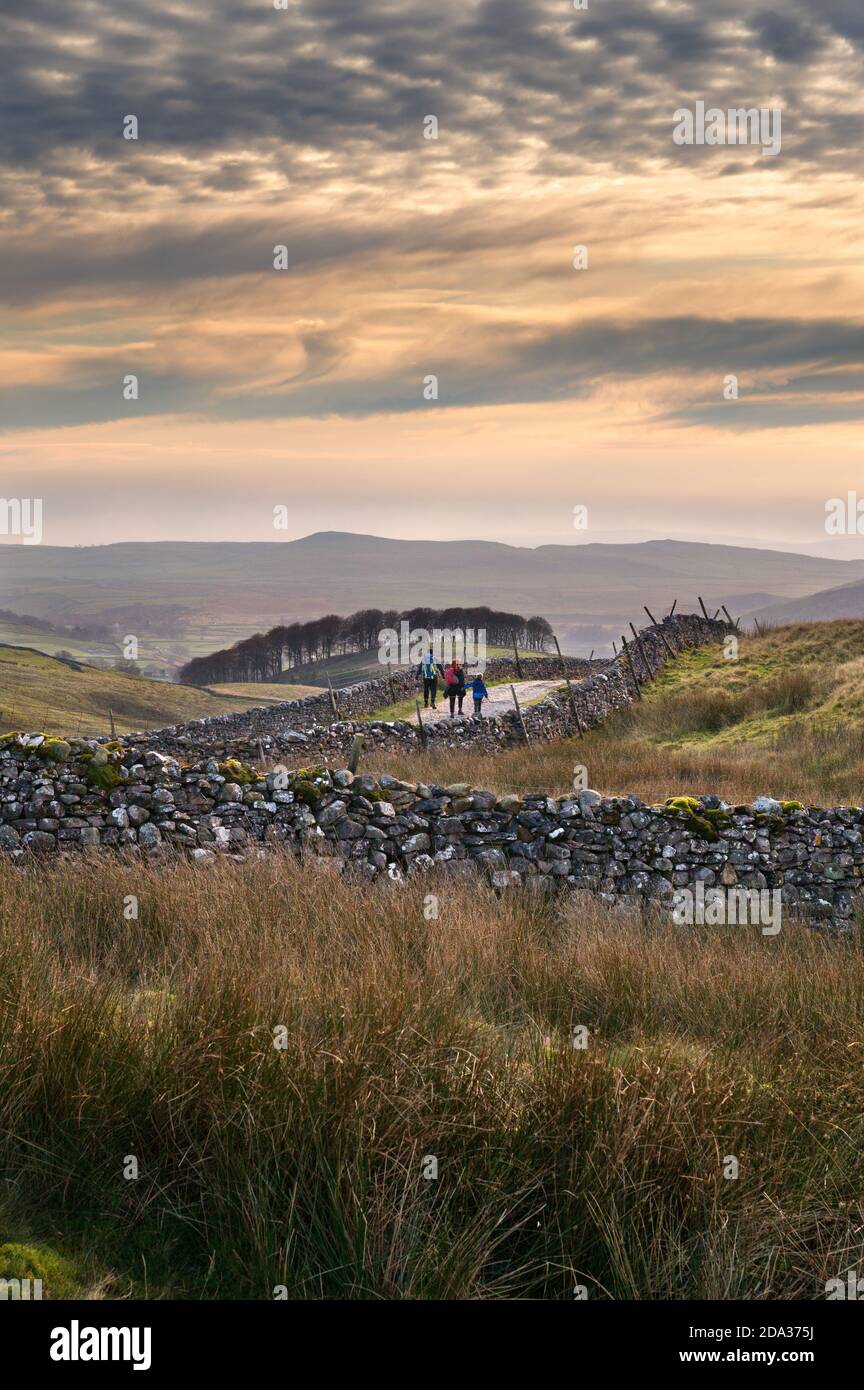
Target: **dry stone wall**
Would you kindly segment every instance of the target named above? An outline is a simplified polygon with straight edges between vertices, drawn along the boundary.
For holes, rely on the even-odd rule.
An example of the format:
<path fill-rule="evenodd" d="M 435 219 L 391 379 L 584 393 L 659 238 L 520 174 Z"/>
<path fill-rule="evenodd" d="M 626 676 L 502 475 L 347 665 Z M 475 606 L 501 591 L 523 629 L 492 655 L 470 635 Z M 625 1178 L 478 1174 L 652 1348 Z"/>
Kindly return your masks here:
<path fill-rule="evenodd" d="M 426 785 L 318 767 L 260 775 L 243 764 L 211 760 L 190 766 L 150 749 L 136 762 L 118 749 L 57 750 L 57 740 L 3 748 L 0 758 L 0 845 L 14 861 L 100 845 L 149 855 L 184 851 L 197 861 L 212 862 L 219 852 L 242 856 L 275 846 L 330 857 L 341 870 L 372 880 L 381 876 L 396 881 L 434 867 L 451 874 L 486 874 L 497 888 L 544 894 L 585 888 L 614 900 L 633 899 L 669 904 L 679 889 L 780 891 L 785 909 L 841 923 L 849 920 L 862 882 L 864 810 L 860 808 L 810 809 L 766 800 L 751 806 L 727 807 L 716 798 L 679 799 L 663 806 L 645 806 L 637 797 L 603 798 L 591 790 L 558 799 L 543 795 L 497 796 L 465 785 Z"/>

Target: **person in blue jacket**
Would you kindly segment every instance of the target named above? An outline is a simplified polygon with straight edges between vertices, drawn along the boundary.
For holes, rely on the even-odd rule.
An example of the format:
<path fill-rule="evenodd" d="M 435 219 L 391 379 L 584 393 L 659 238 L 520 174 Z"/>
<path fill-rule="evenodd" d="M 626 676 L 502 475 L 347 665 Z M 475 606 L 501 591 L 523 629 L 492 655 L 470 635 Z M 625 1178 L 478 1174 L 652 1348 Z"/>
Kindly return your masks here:
<path fill-rule="evenodd" d="M 431 647 L 427 655 L 420 663 L 419 674 L 423 679 L 424 707 L 428 708 L 431 700 L 431 708 L 435 711 L 438 686 L 438 672 Z"/>
<path fill-rule="evenodd" d="M 474 706 L 474 713 L 476 717 L 482 717 L 482 703 L 484 698 L 488 698 L 488 691 L 485 685 L 482 674 L 477 673 L 468 684 L 471 688 Z"/>

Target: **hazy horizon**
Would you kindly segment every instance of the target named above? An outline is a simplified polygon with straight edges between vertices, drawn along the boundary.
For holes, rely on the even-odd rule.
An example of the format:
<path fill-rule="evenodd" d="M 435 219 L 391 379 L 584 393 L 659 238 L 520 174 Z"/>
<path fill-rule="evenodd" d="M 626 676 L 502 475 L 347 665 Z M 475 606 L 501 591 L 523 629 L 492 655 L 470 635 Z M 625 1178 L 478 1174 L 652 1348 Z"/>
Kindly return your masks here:
<path fill-rule="evenodd" d="M 184 536 L 115 537 L 111 540 L 53 542 L 45 538 L 42 545 L 57 548 L 79 549 L 117 544 L 218 544 L 239 543 L 287 544 L 328 534 L 403 542 L 432 541 L 470 545 L 475 542 L 490 543 L 531 550 L 551 545 L 565 545 L 574 549 L 592 545 L 633 546 L 664 541 L 725 547 L 776 551 L 787 554 L 838 560 L 864 560 L 864 537 L 832 537 L 818 543 L 772 541 L 763 537 L 756 537 L 663 533 L 649 534 L 624 532 L 592 533 L 581 538 L 546 539 L 521 536 L 467 534 L 463 535 L 386 535 L 380 532 L 343 530 L 336 527 L 323 527 L 319 530 L 292 535 L 286 532 L 276 538 L 272 535 L 248 538 L 228 535 Z M 0 535 L 0 546 L 21 545 L 20 539 Z"/>

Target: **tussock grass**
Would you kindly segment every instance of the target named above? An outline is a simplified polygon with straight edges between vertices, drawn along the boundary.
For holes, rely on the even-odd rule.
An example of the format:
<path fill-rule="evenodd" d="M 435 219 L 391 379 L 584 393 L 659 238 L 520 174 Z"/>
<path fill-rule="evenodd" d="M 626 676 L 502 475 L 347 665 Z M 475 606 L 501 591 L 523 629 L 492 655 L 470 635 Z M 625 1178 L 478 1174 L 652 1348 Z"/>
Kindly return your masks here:
<path fill-rule="evenodd" d="M 0 1208 L 35 1240 L 54 1239 L 106 1274 L 113 1295 L 268 1298 L 279 1283 L 297 1298 L 573 1298 L 574 1284 L 587 1284 L 590 1298 L 810 1298 L 863 1257 L 859 1157 L 864 1143 L 864 955 L 858 934 L 842 942 L 789 926 L 771 940 L 748 928 L 690 930 L 605 911 L 588 896 L 557 905 L 495 895 L 477 884 L 427 878 L 389 889 L 352 885 L 329 868 L 274 855 L 242 864 L 152 866 L 104 858 L 0 875 Z M 590 1029 L 586 1051 L 570 1046 L 576 1023 Z M 740 1178 L 723 1180 L 725 1156 L 739 1158 Z M 128 894 L 139 898 L 138 921 L 122 917 Z M 423 1178 L 423 1159 L 438 1157 L 438 1180 Z M 138 1181 L 122 1178 L 128 1155 L 138 1159 Z M 424 916 L 430 892 L 438 896 L 438 920 Z M 272 1046 L 281 1024 L 286 1046 Z"/>

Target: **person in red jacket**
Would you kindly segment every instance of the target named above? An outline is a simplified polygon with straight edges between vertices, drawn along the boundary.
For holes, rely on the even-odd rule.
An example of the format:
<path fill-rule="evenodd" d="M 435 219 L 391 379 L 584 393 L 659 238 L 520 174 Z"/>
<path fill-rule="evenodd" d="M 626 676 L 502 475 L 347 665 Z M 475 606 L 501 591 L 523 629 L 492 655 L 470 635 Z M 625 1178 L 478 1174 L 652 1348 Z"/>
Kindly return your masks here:
<path fill-rule="evenodd" d="M 454 658 L 451 664 L 445 668 L 444 676 L 445 682 L 445 694 L 450 704 L 450 718 L 454 717 L 455 707 L 457 700 L 459 714 L 463 714 L 462 707 L 466 689 L 465 674 L 460 661 Z"/>

